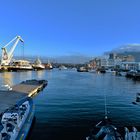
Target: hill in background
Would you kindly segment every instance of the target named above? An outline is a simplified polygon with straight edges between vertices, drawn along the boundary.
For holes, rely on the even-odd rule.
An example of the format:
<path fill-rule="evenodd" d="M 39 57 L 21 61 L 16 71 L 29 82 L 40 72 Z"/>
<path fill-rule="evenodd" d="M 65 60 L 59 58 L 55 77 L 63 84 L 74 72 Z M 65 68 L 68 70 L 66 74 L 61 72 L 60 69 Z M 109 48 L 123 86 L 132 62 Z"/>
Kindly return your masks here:
<path fill-rule="evenodd" d="M 109 52 L 104 53 L 106 54 L 113 53 L 116 53 L 120 55 L 130 55 L 134 56 L 136 62 L 140 62 L 140 44 L 125 44 L 127 45 L 122 45 L 117 48 L 116 48 Z"/>

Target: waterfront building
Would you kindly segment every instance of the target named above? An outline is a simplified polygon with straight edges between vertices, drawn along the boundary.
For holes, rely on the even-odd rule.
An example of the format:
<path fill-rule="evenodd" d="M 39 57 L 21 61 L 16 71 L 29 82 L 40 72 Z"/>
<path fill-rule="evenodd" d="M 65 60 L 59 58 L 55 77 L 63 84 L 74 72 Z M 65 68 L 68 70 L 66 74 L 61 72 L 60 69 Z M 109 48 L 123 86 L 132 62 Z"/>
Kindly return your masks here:
<path fill-rule="evenodd" d="M 117 57 L 117 59 L 119 59 L 123 62 L 134 62 L 135 60 L 134 56 L 130 55 L 126 55 L 118 54 Z"/>
<path fill-rule="evenodd" d="M 104 58 L 101 59 L 100 67 L 104 67 L 107 68 L 108 66 L 108 59 Z"/>
<path fill-rule="evenodd" d="M 89 62 L 90 67 L 93 69 L 95 69 L 101 66 L 101 60 L 99 58 L 95 58 Z"/>
<path fill-rule="evenodd" d="M 110 53 L 109 55 L 109 59 L 116 59 L 117 55 L 116 53 Z"/>
<path fill-rule="evenodd" d="M 102 67 L 107 68 L 120 68 L 126 70 L 135 69 L 140 70 L 139 63 L 136 63 L 134 57 L 131 55 L 123 55 L 112 53 L 110 53 L 108 57 L 96 58 L 95 58 L 89 62 L 89 66 L 94 69 L 97 69 Z"/>
<path fill-rule="evenodd" d="M 123 70 L 140 70 L 140 62 L 122 62 L 121 65 L 120 69 L 121 68 Z"/>

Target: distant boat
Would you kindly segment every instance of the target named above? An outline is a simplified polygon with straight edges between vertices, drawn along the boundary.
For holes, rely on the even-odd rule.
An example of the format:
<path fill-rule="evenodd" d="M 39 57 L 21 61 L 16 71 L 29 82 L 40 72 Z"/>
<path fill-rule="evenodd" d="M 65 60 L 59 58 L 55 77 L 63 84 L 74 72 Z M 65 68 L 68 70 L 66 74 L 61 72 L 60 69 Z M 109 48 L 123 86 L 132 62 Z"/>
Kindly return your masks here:
<path fill-rule="evenodd" d="M 136 105 L 140 105 L 140 93 L 138 93 L 137 92 L 135 101 L 131 102 Z"/>
<path fill-rule="evenodd" d="M 49 70 L 53 69 L 53 68 L 52 64 L 48 61 L 48 62 L 49 63 L 45 64 L 45 68 Z"/>
<path fill-rule="evenodd" d="M 77 72 L 88 72 L 88 69 L 85 67 L 79 67 L 78 69 L 77 67 Z"/>
<path fill-rule="evenodd" d="M 15 60 L 15 62 L 14 60 L 8 69 L 10 71 L 21 71 L 32 70 L 33 68 L 29 61 L 25 60 Z"/>
<path fill-rule="evenodd" d="M 59 70 L 66 70 L 68 68 L 66 66 L 62 65 L 59 67 Z"/>
<path fill-rule="evenodd" d="M 45 66 L 42 64 L 40 59 L 38 58 L 37 58 L 32 66 L 34 70 L 41 70 L 45 69 Z"/>
<path fill-rule="evenodd" d="M 13 89 L 9 86 L 11 85 L 5 84 L 3 85 L 1 85 L 0 88 L 1 91 L 9 91 Z"/>

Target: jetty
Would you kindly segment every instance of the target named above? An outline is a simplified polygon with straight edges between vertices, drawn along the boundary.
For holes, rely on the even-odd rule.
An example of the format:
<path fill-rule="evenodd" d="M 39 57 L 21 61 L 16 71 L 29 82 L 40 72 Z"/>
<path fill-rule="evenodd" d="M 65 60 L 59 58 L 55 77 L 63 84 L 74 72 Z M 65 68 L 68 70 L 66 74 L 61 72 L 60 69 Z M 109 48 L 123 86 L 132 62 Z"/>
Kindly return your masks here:
<path fill-rule="evenodd" d="M 34 96 L 46 87 L 48 83 L 47 80 L 28 80 L 24 81 L 18 84 L 13 86 L 10 89 L 12 90 L 1 90 L 0 88 L 0 114 L 1 114 L 7 110 L 8 109 L 13 107 L 18 104 L 21 104 L 19 103 L 24 101 L 22 100 L 26 100 L 29 97 L 33 98 L 32 97 Z"/>

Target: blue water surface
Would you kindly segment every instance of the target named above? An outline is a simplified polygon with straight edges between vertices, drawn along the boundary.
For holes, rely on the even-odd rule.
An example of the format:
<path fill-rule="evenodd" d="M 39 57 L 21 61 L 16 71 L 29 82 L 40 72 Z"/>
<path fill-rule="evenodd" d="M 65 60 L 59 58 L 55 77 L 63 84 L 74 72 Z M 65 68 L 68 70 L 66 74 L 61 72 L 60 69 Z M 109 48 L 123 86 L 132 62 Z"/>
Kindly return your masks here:
<path fill-rule="evenodd" d="M 107 100 L 107 107 L 108 115 L 112 120 L 117 127 L 132 126 L 140 127 L 140 106 L 133 105 L 132 103 L 135 99 L 137 92 L 140 92 L 140 83 L 131 80 L 124 77 L 115 76 L 108 73 L 104 74 L 90 73 L 80 73 L 76 71 L 72 70 L 60 70 L 54 69 L 50 71 L 47 70 L 43 71 L 13 72 L 0 73 L 1 83 L 8 83 L 12 85 L 17 84 L 23 80 L 34 79 L 44 79 L 48 80 L 48 86 L 38 95 L 34 98 L 34 102 L 36 107 L 35 116 L 36 116 L 36 120 L 32 128 L 30 135 L 28 139 L 33 140 L 84 140 L 89 133 L 89 129 L 104 117 L 105 108 L 104 104 L 105 100 L 105 95 Z"/>

